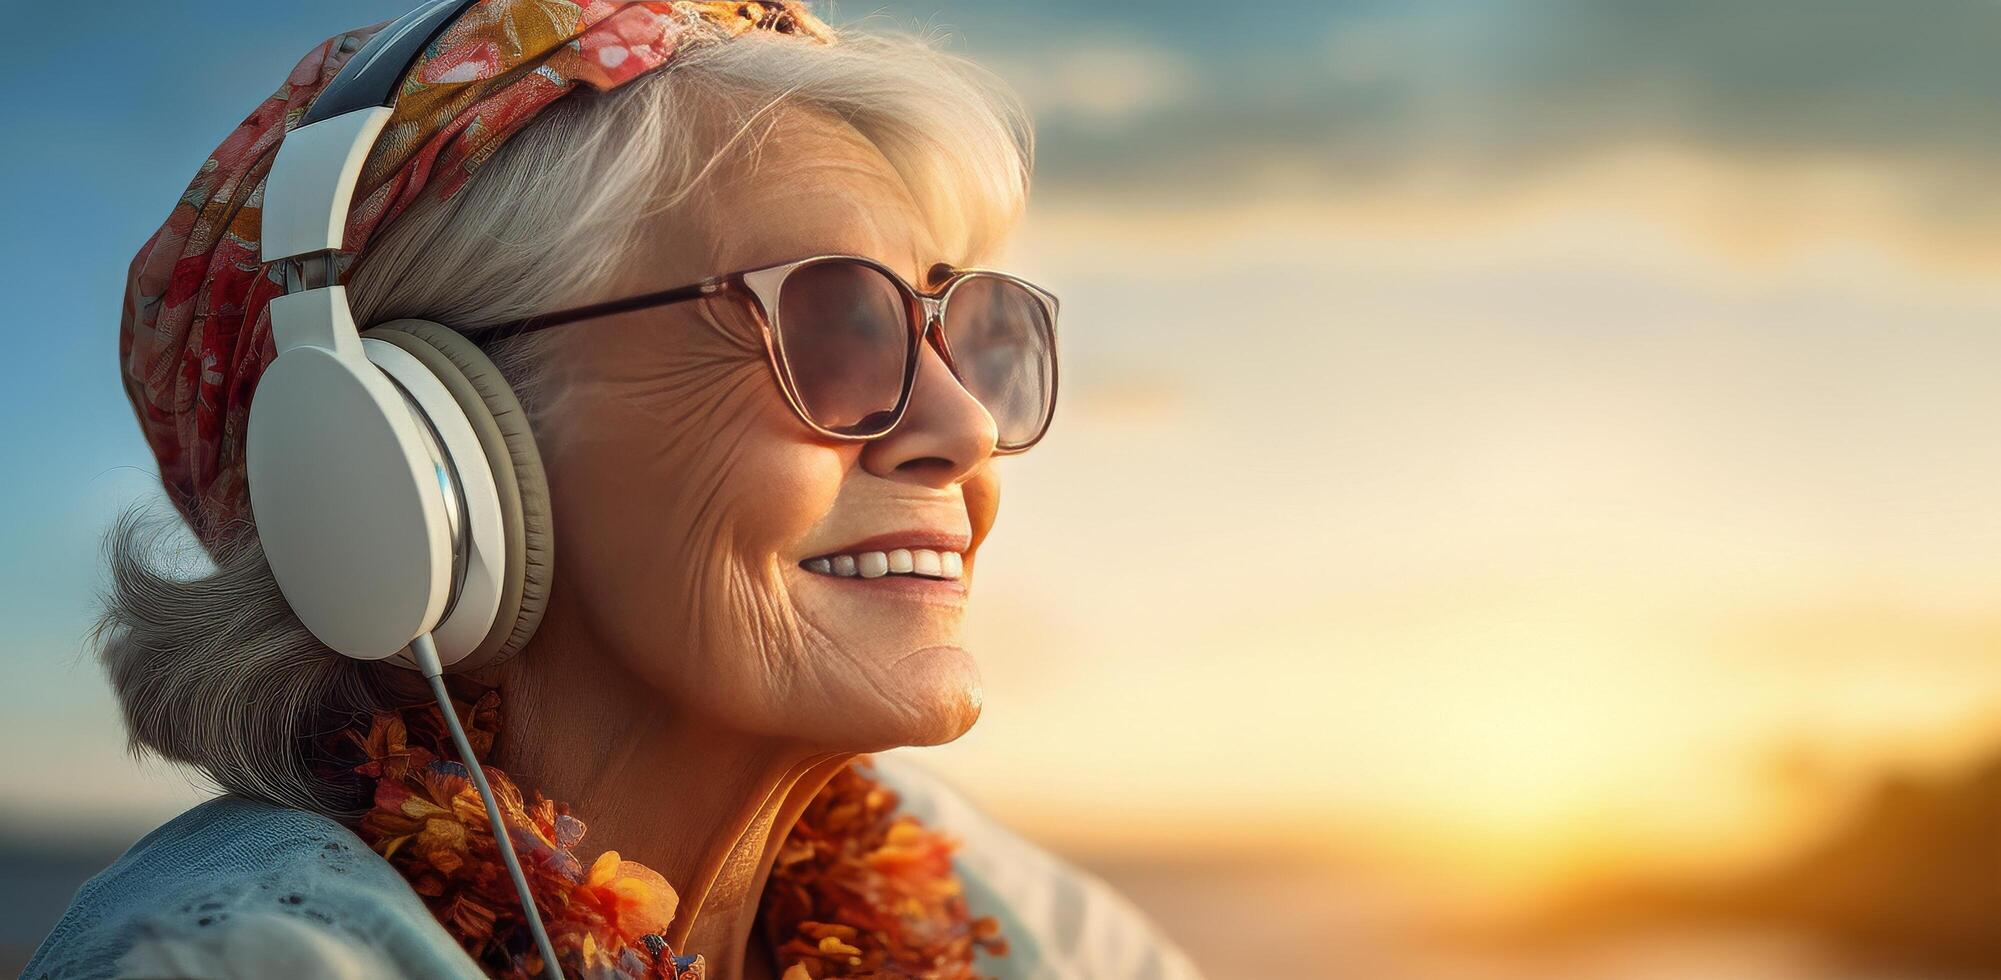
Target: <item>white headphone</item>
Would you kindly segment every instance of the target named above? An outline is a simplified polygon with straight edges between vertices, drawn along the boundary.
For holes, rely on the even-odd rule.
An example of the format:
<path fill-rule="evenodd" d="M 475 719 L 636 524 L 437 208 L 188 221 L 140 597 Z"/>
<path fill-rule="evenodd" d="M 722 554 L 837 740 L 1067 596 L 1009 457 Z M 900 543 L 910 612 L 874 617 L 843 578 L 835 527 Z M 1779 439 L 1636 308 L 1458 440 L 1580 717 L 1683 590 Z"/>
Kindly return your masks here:
<path fill-rule="evenodd" d="M 453 709 L 441 676 L 447 668 L 486 667 L 520 651 L 539 623 L 548 593 L 552 551 L 546 482 L 534 442 L 512 390 L 477 346 L 446 326 L 425 320 L 397 320 L 360 333 L 333 269 L 360 170 L 390 115 L 403 76 L 430 42 L 476 0 L 430 0 L 376 34 L 352 56 L 281 143 L 264 188 L 261 259 L 282 267 L 287 292 L 269 303 L 277 358 L 262 375 L 252 399 L 246 439 L 247 484 L 258 535 L 284 599 L 317 639 L 343 656 L 372 661 L 391 659 L 423 671 L 480 795 L 548 976 L 562 975 L 489 785 Z"/>
<path fill-rule="evenodd" d="M 267 179 L 262 216 L 262 260 L 282 264 L 288 292 L 269 303 L 277 357 L 261 378 L 252 400 L 246 441 L 247 485 L 261 544 L 285 599 L 308 629 L 327 646 L 353 659 L 395 658 L 419 635 L 431 633 L 443 666 L 460 670 L 492 665 L 520 651 L 539 623 L 548 593 L 552 549 L 546 485 L 538 452 L 513 392 L 477 346 L 443 324 L 403 319 L 358 332 L 342 285 L 331 281 L 331 256 L 339 249 L 359 171 L 392 111 L 398 85 L 417 55 L 474 0 L 432 0 L 374 35 L 345 65 L 282 142 Z"/>

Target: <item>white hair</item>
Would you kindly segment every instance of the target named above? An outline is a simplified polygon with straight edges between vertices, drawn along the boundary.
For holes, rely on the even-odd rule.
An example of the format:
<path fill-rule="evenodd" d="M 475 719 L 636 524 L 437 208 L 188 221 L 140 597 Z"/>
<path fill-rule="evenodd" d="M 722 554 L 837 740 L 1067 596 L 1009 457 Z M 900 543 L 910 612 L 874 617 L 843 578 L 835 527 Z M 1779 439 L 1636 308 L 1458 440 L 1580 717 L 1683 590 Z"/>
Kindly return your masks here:
<path fill-rule="evenodd" d="M 514 136 L 448 201 L 426 198 L 382 230 L 347 277 L 350 304 L 362 325 L 413 315 L 469 329 L 515 320 L 573 302 L 616 278 L 650 215 L 700 196 L 725 156 L 756 140 L 777 111 L 802 108 L 840 118 L 880 151 L 908 187 L 945 260 L 963 264 L 991 250 L 1012 227 L 1025 203 L 1032 157 L 1030 127 L 1019 102 L 989 73 L 920 39 L 890 34 L 845 34 L 834 44 L 756 33 L 685 49 L 669 66 L 610 92 L 578 91 L 557 100 Z M 195 768 L 228 792 L 331 814 L 360 806 L 350 787 L 313 773 L 314 740 L 371 713 L 416 699 L 391 669 L 345 659 L 317 642 L 288 608 L 247 524 L 212 551 L 213 568 L 181 576 L 163 545 L 172 523 L 128 513 L 106 538 L 111 583 L 94 637 L 136 748 Z M 535 359 L 532 335 L 489 352 L 532 405 Z"/>
<path fill-rule="evenodd" d="M 991 74 L 910 37 L 861 35 L 826 46 L 783 35 L 759 33 L 689 49 L 665 69 L 607 93 L 579 92 L 552 105 L 480 170 L 477 180 L 444 205 L 401 217 L 354 268 L 348 287 L 359 323 L 421 314 L 467 329 L 541 313 L 587 292 L 631 250 L 645 217 L 696 195 L 725 156 L 754 142 L 779 109 L 805 108 L 840 118 L 880 151 L 907 185 L 947 261 L 962 262 L 990 250 L 1013 225 L 1026 199 L 1032 138 L 1025 113 Z"/>

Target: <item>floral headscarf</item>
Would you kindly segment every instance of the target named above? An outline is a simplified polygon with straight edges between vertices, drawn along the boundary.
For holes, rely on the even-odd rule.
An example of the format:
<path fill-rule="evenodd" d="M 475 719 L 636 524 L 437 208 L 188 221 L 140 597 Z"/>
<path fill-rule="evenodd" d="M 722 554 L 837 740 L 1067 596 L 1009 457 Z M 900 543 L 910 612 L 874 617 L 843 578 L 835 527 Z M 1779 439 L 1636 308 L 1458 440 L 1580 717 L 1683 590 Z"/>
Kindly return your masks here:
<path fill-rule="evenodd" d="M 262 193 L 278 145 L 347 61 L 384 23 L 328 38 L 299 61 L 284 84 L 260 105 L 209 155 L 164 224 L 142 247 L 130 265 L 119 334 L 124 384 L 169 495 L 206 543 L 213 545 L 247 501 L 243 446 L 250 399 L 262 372 L 276 356 L 267 305 L 284 290 L 277 268 L 260 261 Z M 350 264 L 377 231 L 425 194 L 449 198 L 514 133 L 579 82 L 608 91 L 667 63 L 685 45 L 764 31 L 828 42 L 832 34 L 796 0 L 479 0 L 426 49 L 405 77 L 392 115 L 364 165 L 344 233 L 345 260 Z"/>

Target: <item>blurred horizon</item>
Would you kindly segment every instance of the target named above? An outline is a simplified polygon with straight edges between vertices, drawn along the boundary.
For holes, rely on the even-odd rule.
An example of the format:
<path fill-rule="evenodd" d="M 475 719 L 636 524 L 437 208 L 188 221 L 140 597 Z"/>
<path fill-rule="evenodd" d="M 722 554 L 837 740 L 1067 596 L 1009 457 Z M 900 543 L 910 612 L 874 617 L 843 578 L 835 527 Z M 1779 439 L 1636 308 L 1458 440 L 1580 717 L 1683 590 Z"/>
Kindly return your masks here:
<path fill-rule="evenodd" d="M 1037 117 L 1038 187 L 1006 263 L 1063 295 L 1064 402 L 1047 441 L 1003 466 L 1004 507 L 983 559 L 969 630 L 988 689 L 982 721 L 957 744 L 916 753 L 999 818 L 1111 878 L 1186 941 L 1212 976 L 1941 978 L 2000 974 L 2001 926 L 2001 885 L 1952 876 L 2001 852 L 2001 453 L 2001 197 L 2001 130 L 1989 118 L 2001 85 L 2001 5 L 1949 0 L 1914 9 L 1862 2 L 1562 0 L 1103 5 L 853 0 L 817 6 L 838 24 L 919 31 L 995 70 Z M 133 6 L 96 32 L 56 32 L 0 64 L 0 128 L 25 135 L 0 164 L 20 193 L 0 248 L 14 313 L 4 326 L 24 377 L 0 393 L 18 466 L 0 474 L 0 502 L 13 512 L 0 562 L 4 621 L 0 837 L 26 847 L 131 838 L 202 795 L 165 765 L 130 761 L 106 684 L 81 645 L 100 578 L 98 537 L 123 506 L 161 497 L 112 367 L 123 268 L 214 144 L 320 38 L 402 13 L 404 2 L 225 2 L 189 11 Z M 1433 959 L 1435 932 L 1491 937 L 1502 922 L 1541 938 L 1641 934 L 1639 946 Z M 1948 901 L 1931 931 L 1857 911 L 1881 893 Z"/>

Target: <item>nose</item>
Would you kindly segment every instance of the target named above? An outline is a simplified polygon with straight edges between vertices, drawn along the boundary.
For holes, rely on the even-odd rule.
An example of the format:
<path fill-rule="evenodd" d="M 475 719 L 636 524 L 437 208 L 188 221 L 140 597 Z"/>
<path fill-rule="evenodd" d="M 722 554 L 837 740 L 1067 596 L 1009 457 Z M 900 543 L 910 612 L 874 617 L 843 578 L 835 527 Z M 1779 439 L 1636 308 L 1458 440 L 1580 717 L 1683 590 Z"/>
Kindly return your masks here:
<path fill-rule="evenodd" d="M 886 435 L 863 444 L 861 464 L 876 476 L 943 489 L 962 481 L 992 455 L 997 441 L 997 425 L 984 407 L 961 385 L 939 353 L 932 339 L 939 333 L 936 317 L 929 320 L 910 400 L 901 421 Z"/>

